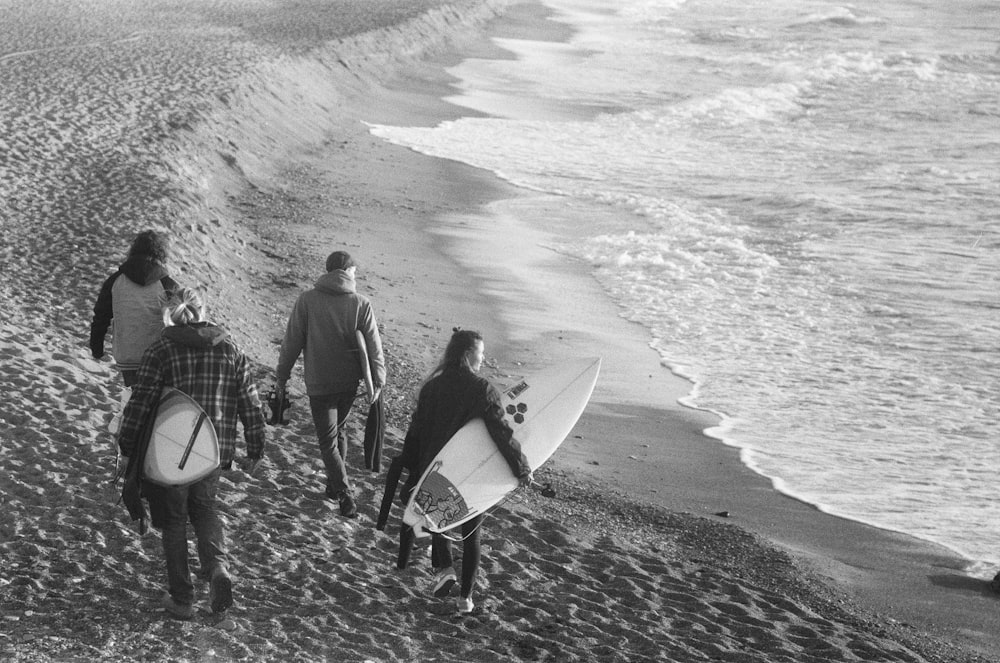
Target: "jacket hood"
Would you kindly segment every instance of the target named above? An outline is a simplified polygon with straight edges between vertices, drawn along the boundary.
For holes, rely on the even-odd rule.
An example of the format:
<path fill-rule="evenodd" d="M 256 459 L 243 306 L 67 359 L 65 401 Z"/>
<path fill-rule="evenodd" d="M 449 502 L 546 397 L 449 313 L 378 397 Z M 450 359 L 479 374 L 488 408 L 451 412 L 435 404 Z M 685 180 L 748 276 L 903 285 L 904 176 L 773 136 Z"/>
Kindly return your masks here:
<path fill-rule="evenodd" d="M 205 322 L 191 324 L 166 327 L 162 333 L 163 338 L 189 347 L 200 348 L 208 348 L 218 345 L 229 337 L 229 333 L 218 326 Z"/>
<path fill-rule="evenodd" d="M 152 257 L 145 255 L 132 255 L 120 266 L 119 270 L 128 278 L 135 283 L 144 286 L 153 284 L 169 274 L 166 269 L 161 263 L 155 261 Z"/>
<path fill-rule="evenodd" d="M 325 274 L 318 279 L 315 284 L 315 289 L 331 294 L 352 294 L 356 292 L 356 281 L 347 271 L 337 269 Z"/>

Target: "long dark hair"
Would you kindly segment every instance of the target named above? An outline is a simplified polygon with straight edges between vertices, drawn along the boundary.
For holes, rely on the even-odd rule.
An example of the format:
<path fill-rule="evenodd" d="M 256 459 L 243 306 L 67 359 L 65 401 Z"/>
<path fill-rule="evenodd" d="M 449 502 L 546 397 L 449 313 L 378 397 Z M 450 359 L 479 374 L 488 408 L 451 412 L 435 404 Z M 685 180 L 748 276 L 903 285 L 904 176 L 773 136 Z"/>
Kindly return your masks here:
<path fill-rule="evenodd" d="M 467 357 L 470 352 L 474 350 L 477 343 L 483 341 L 483 336 L 477 331 L 455 328 L 446 349 L 443 357 L 428 379 L 433 378 L 449 368 L 457 368 L 471 371 Z"/>
<path fill-rule="evenodd" d="M 170 248 L 168 239 L 162 234 L 154 230 L 146 230 L 139 233 L 134 239 L 129 250 L 128 258 L 139 256 L 148 256 L 155 262 L 165 265 L 169 258 Z"/>

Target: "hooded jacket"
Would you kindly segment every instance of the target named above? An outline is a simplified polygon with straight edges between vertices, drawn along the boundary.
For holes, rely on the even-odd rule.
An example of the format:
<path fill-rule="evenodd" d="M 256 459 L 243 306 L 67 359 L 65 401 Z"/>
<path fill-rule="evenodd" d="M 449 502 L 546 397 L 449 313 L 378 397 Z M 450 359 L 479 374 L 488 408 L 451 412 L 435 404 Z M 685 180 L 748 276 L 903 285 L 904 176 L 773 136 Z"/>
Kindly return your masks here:
<path fill-rule="evenodd" d="M 308 395 L 316 396 L 355 391 L 362 377 L 355 331 L 360 330 L 365 336 L 375 387 L 382 388 L 386 380 L 386 368 L 380 336 L 370 300 L 356 292 L 356 281 L 348 271 L 334 270 L 320 277 L 312 289 L 300 295 L 292 309 L 280 351 L 276 372 L 278 380 L 287 380 L 299 355 L 303 355 L 305 385 Z"/>
<path fill-rule="evenodd" d="M 135 255 L 130 257 L 103 284 L 95 304 L 90 336 L 91 353 L 97 360 L 104 356 L 104 338 L 110 326 L 112 333 L 112 352 L 119 370 L 136 370 L 146 348 L 157 339 L 163 329 L 162 306 L 168 292 L 176 288 L 177 284 L 169 276 L 165 266 L 145 255 Z"/>
<path fill-rule="evenodd" d="M 238 419 L 242 422 L 248 457 L 259 458 L 263 454 L 265 422 L 258 395 L 250 373 L 247 359 L 220 327 L 204 322 L 165 328 L 160 339 L 154 342 L 144 354 L 130 400 L 124 409 L 119 438 L 119 446 L 123 455 L 130 456 L 141 438 L 143 426 L 154 415 L 163 386 L 173 387 L 191 396 L 204 410 L 215 428 L 219 441 L 222 467 L 230 466 L 235 456 Z"/>

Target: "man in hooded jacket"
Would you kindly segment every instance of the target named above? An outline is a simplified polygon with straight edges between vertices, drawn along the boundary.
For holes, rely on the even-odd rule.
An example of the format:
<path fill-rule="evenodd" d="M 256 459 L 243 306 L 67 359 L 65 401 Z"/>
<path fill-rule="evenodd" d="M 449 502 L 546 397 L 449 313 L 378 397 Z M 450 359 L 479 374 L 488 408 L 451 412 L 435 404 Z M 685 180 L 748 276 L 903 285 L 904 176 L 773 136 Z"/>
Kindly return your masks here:
<path fill-rule="evenodd" d="M 370 300 L 356 291 L 356 265 L 348 252 L 336 251 L 326 259 L 326 273 L 319 278 L 312 289 L 301 294 L 292 309 L 280 351 L 276 372 L 278 399 L 284 399 L 285 387 L 298 356 L 303 353 L 305 385 L 327 475 L 326 497 L 338 501 L 342 516 L 353 518 L 357 513 L 346 469 L 347 438 L 344 426 L 352 407 L 362 375 L 355 332 L 360 330 L 364 336 L 372 369 L 376 400 L 386 381 L 386 368 L 379 331 Z"/>

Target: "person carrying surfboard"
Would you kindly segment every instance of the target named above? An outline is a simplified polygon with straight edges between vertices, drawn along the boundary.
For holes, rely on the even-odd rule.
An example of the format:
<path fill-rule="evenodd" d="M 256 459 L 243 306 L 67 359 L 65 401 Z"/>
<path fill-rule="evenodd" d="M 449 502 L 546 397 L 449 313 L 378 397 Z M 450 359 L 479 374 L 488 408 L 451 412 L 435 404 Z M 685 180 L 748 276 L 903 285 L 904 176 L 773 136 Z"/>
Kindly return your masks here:
<path fill-rule="evenodd" d="M 209 598 L 213 614 L 222 616 L 232 603 L 232 582 L 228 572 L 228 556 L 224 526 L 218 512 L 217 495 L 221 471 L 230 469 L 235 458 L 238 422 L 242 422 L 248 463 L 245 469 L 250 475 L 261 460 L 265 444 L 265 421 L 247 359 L 223 329 L 206 321 L 203 301 L 197 291 L 181 287 L 173 293 L 162 312 L 166 326 L 160 338 L 147 349 L 138 368 L 137 381 L 124 412 L 118 440 L 121 453 L 126 460 L 139 450 L 144 431 L 153 420 L 162 389 L 171 387 L 187 394 L 199 404 L 216 430 L 220 455 L 220 466 L 207 476 L 187 485 L 163 485 L 143 480 L 142 494 L 148 502 L 152 525 L 161 530 L 168 582 L 168 593 L 164 600 L 164 609 L 175 618 L 189 619 L 193 616 L 194 587 L 189 573 L 187 527 L 189 519 L 195 531 L 201 576 L 209 582 Z"/>
<path fill-rule="evenodd" d="M 371 303 L 367 297 L 357 293 L 355 276 L 357 267 L 351 256 L 345 251 L 334 251 L 326 260 L 326 273 L 317 280 L 313 288 L 301 294 L 296 301 L 289 317 L 276 368 L 276 394 L 283 400 L 292 368 L 299 356 L 303 355 L 305 385 L 326 474 L 325 496 L 339 503 L 341 515 L 351 518 L 357 517 L 357 509 L 350 485 L 346 463 L 348 444 L 345 423 L 351 411 L 362 377 L 359 361 L 358 330 L 364 338 L 372 372 L 373 388 L 372 401 L 377 400 L 386 380 L 386 368 L 379 331 Z"/>
<path fill-rule="evenodd" d="M 476 418 L 482 418 L 491 437 L 522 487 L 530 485 L 532 478 L 530 466 L 503 415 L 500 392 L 489 381 L 477 374 L 483 362 L 485 345 L 480 333 L 469 330 L 455 329 L 441 361 L 420 389 L 416 410 L 413 414 L 398 461 L 409 473 L 402 492 L 406 499 L 428 465 L 449 440 L 467 423 Z M 472 595 L 480 562 L 480 545 L 483 515 L 479 515 L 461 524 L 463 551 L 460 594 L 456 604 L 459 613 L 470 613 L 474 608 Z M 437 596 L 446 596 L 457 581 L 453 566 L 451 540 L 442 534 L 433 533 L 431 547 L 432 561 L 435 577 L 432 592 Z M 413 528 L 404 525 L 401 532 L 398 568 L 405 568 L 414 538 Z"/>

